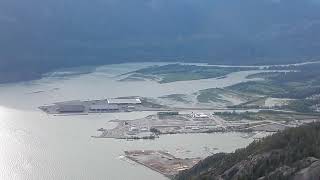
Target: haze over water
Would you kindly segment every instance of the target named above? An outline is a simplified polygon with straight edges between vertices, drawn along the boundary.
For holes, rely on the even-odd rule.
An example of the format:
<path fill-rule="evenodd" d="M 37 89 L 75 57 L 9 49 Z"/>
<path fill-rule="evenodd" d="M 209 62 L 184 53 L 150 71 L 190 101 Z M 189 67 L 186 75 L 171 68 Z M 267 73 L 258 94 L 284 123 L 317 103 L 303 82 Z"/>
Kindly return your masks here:
<path fill-rule="evenodd" d="M 105 114 L 69 116 L 54 116 L 45 114 L 36 108 L 42 105 L 62 101 L 73 100 L 98 99 L 110 97 L 132 96 L 157 97 L 170 94 L 183 93 L 192 93 L 202 89 L 227 86 L 244 81 L 246 76 L 253 72 L 239 72 L 230 74 L 224 79 L 212 79 L 177 82 L 162 84 L 152 81 L 122 82 L 116 81 L 119 79 L 118 75 L 151 65 L 147 63 L 139 64 L 123 64 L 98 67 L 93 73 L 66 77 L 49 76 L 42 79 L 28 82 L 0 85 L 0 179 L 72 179 L 76 180 L 83 179 L 93 179 L 97 180 L 104 179 L 166 179 L 161 174 L 139 165 L 134 165 L 119 158 L 125 150 L 137 150 L 141 149 L 166 150 L 175 155 L 182 157 L 205 157 L 211 154 L 206 149 L 218 148 L 215 152 L 229 152 L 253 142 L 251 138 L 242 138 L 239 133 L 227 133 L 180 135 L 166 135 L 154 140 L 142 140 L 132 141 L 109 139 L 95 139 L 90 137 L 97 134 L 97 128 L 105 127 L 107 122 L 113 119 L 132 119 L 141 118 L 154 113 L 150 112 L 140 112 Z"/>

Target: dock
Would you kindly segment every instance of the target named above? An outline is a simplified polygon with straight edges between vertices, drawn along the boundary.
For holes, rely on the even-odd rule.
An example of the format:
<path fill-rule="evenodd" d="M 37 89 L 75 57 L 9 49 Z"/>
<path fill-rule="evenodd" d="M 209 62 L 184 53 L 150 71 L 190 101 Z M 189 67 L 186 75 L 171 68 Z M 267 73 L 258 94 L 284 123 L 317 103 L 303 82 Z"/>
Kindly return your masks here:
<path fill-rule="evenodd" d="M 139 164 L 149 168 L 170 178 L 177 174 L 181 171 L 191 168 L 201 160 L 200 158 L 188 158 L 184 159 L 178 158 L 164 151 L 144 150 L 136 150 L 134 151 L 125 151 L 125 156 L 129 159 Z"/>

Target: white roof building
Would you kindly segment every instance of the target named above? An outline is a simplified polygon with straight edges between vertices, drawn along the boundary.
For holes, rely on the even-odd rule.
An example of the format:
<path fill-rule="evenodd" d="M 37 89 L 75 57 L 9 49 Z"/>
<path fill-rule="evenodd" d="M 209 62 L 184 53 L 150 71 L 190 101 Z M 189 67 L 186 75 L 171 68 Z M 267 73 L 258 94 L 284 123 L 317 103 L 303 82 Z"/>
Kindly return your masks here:
<path fill-rule="evenodd" d="M 136 127 L 133 126 L 129 128 L 129 131 L 136 131 L 140 130 Z"/>
<path fill-rule="evenodd" d="M 111 104 L 141 104 L 141 100 L 139 98 L 133 99 L 134 98 L 130 99 L 107 99 L 108 103 Z"/>
<path fill-rule="evenodd" d="M 208 118 L 209 116 L 203 113 L 196 113 L 192 115 L 194 116 L 192 117 L 197 118 Z"/>

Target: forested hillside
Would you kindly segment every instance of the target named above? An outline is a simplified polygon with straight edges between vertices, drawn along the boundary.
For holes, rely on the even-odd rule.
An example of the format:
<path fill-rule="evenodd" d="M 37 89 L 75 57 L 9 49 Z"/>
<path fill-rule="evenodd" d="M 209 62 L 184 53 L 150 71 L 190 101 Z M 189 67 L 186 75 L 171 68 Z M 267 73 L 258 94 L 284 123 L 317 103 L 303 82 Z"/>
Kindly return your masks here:
<path fill-rule="evenodd" d="M 288 129 L 282 132 L 277 133 L 273 135 L 252 143 L 246 148 L 237 150 L 233 153 L 228 154 L 224 153 L 220 153 L 209 157 L 204 160 L 199 162 L 196 166 L 179 174 L 175 179 L 184 180 L 196 179 L 209 180 L 219 179 L 222 180 L 265 180 L 269 179 L 276 180 L 292 179 L 297 180 L 318 180 L 320 176 L 320 123 L 314 123 L 295 128 Z"/>

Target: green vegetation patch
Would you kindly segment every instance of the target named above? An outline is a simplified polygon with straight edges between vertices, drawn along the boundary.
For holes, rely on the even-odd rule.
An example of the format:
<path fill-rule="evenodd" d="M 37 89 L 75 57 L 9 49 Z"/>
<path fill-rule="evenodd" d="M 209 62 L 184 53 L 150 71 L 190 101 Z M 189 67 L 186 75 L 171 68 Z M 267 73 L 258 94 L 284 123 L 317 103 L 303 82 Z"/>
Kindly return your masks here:
<path fill-rule="evenodd" d="M 249 93 L 261 95 L 265 95 L 270 96 L 279 94 L 287 92 L 286 91 L 286 89 L 280 86 L 273 84 L 269 81 L 249 81 L 251 82 L 246 82 L 237 84 L 232 86 L 229 86 L 228 89 L 235 91 L 246 93 Z"/>
<path fill-rule="evenodd" d="M 320 71 L 318 70 L 319 66 L 315 65 L 315 67 L 308 66 L 304 67 L 291 67 L 296 69 L 298 71 L 286 72 L 271 72 L 254 74 L 249 76 L 249 78 L 264 78 L 264 81 L 260 81 L 246 82 L 238 84 L 229 87 L 227 88 L 236 91 L 249 93 L 262 95 L 270 97 L 279 98 L 284 98 L 295 99 L 285 106 L 283 108 L 294 111 L 299 112 L 311 113 L 317 110 L 315 106 L 318 104 L 320 104 L 319 99 L 315 99 L 309 98 L 320 94 Z M 238 107 L 248 106 L 248 103 L 239 105 Z"/>
<path fill-rule="evenodd" d="M 230 112 L 216 112 L 215 115 L 217 115 L 223 119 L 228 121 L 232 121 L 247 120 L 265 120 L 264 118 L 257 113 L 249 112 L 240 113 Z"/>
<path fill-rule="evenodd" d="M 212 89 L 207 89 L 199 91 L 199 95 L 197 97 L 198 102 L 202 103 L 219 102 L 229 103 L 229 101 L 223 99 L 222 93 L 223 94 L 224 94 L 226 90 L 218 88 L 210 88 Z"/>
<path fill-rule="evenodd" d="M 149 80 L 157 80 L 157 77 L 151 75 L 147 75 L 136 73 L 132 73 L 134 74 L 130 74 L 129 76 L 119 80 L 120 81 L 125 81 L 123 82 L 130 81 L 144 81 L 148 79 Z"/>
<path fill-rule="evenodd" d="M 314 109 L 312 107 L 317 104 L 320 104 L 320 100 L 318 99 L 298 99 L 300 100 L 295 100 L 291 102 L 286 106 L 284 107 L 286 108 L 293 111 L 299 112 L 310 113 L 314 112 Z"/>
<path fill-rule="evenodd" d="M 289 69 L 293 71 L 287 72 L 268 72 L 260 73 L 248 76 L 248 78 L 264 78 L 266 83 L 271 87 L 280 88 L 284 90 L 277 93 L 268 94 L 274 97 L 280 98 L 303 99 L 316 94 L 320 94 L 320 64 L 310 64 L 308 65 L 299 66 L 281 67 L 275 68 L 274 66 L 268 69 L 288 70 Z"/>
<path fill-rule="evenodd" d="M 179 102 L 189 103 L 192 101 L 188 100 L 188 96 L 184 94 L 170 94 L 172 95 L 168 95 L 160 97 L 162 99 L 167 99 Z"/>
<path fill-rule="evenodd" d="M 313 99 L 313 97 L 320 94 L 320 72 L 317 65 L 316 68 L 309 66 L 306 67 L 295 67 L 295 71 L 287 72 L 266 72 L 250 75 L 249 78 L 262 78 L 265 80 L 244 82 L 227 87 L 222 90 L 214 89 L 200 91 L 200 95 L 198 97 L 198 102 L 211 102 L 209 101 L 219 102 L 223 101 L 226 94 L 233 92 L 235 98 L 244 97 L 248 100 L 240 104 L 231 106 L 234 107 L 258 108 L 264 106 L 265 99 L 269 97 L 277 98 L 294 99 L 289 104 L 282 107 L 281 108 L 298 112 L 306 112 L 310 113 L 319 110 L 318 105 L 320 104 L 319 99 Z"/>
<path fill-rule="evenodd" d="M 268 79 L 273 78 L 278 76 L 283 72 L 261 72 L 263 73 L 252 74 L 247 76 L 248 79 L 252 79 L 259 78 Z"/>
<path fill-rule="evenodd" d="M 203 66 L 192 65 L 172 64 L 168 64 L 170 65 L 158 66 L 154 66 L 142 69 L 141 69 L 130 73 L 135 73 L 152 76 L 157 76 L 162 79 L 158 82 L 161 83 L 167 83 L 179 81 L 195 80 L 213 78 L 221 77 L 233 72 L 248 70 L 253 70 L 257 68 L 249 68 L 229 67 L 225 67 Z"/>
<path fill-rule="evenodd" d="M 289 112 L 285 112 L 269 110 L 263 110 L 265 111 L 253 112 L 244 112 L 240 113 L 232 112 L 216 112 L 215 115 L 217 115 L 222 118 L 228 121 L 250 120 L 258 121 L 262 120 L 279 121 L 285 121 L 287 122 L 294 121 L 298 120 L 299 121 L 320 119 L 320 114 L 315 114 L 317 113 L 311 114 L 302 113 L 296 112 L 298 113 Z"/>
<path fill-rule="evenodd" d="M 224 88 L 209 88 L 211 89 L 200 90 L 198 93 L 197 97 L 197 101 L 200 103 L 220 103 L 224 104 L 228 106 L 233 106 L 236 104 L 241 104 L 254 101 L 256 101 L 261 97 L 256 96 L 256 95 L 239 92 Z"/>

